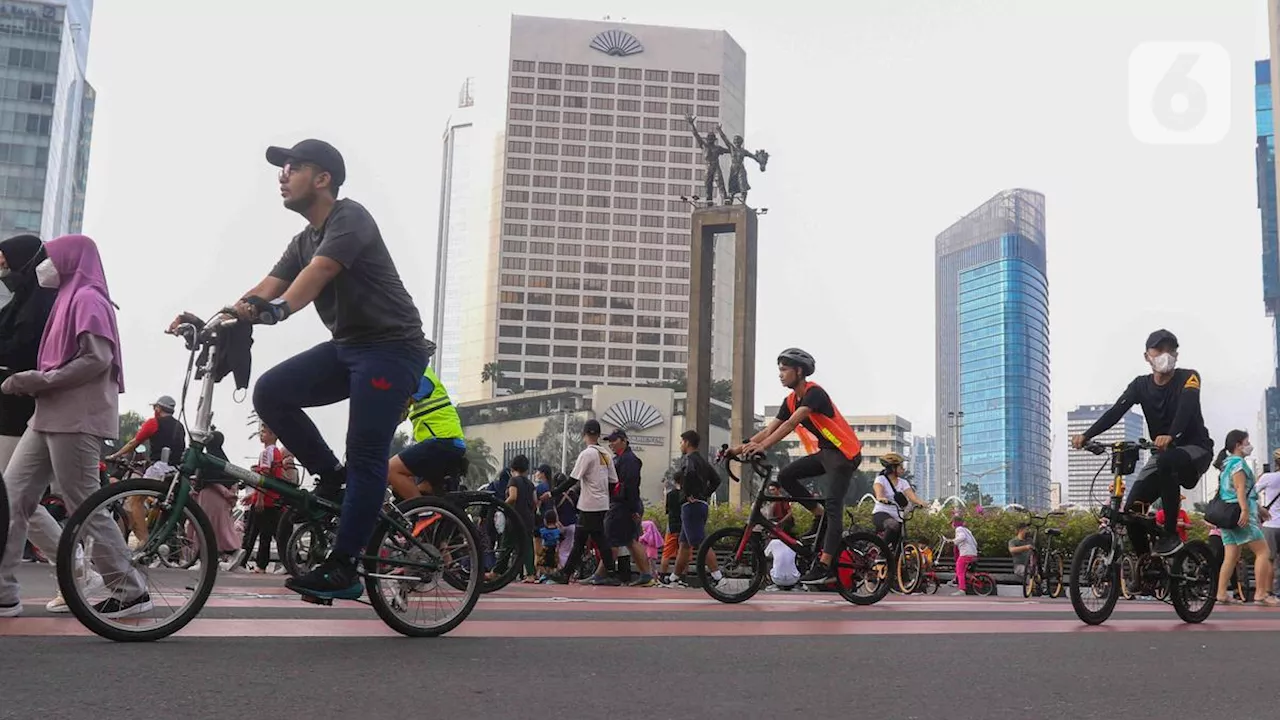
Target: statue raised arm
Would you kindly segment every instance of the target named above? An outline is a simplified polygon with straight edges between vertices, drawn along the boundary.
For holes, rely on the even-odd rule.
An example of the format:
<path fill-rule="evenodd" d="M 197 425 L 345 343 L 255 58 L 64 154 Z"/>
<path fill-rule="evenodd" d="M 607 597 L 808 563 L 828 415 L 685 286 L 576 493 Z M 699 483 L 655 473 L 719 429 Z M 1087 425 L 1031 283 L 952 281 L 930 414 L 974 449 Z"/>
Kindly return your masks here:
<path fill-rule="evenodd" d="M 763 150 L 753 153 L 745 148 L 743 136 L 735 135 L 731 142 L 721 126 L 717 124 L 716 131 L 723 140 L 731 157 L 731 166 L 729 176 L 727 193 L 724 195 L 726 204 L 731 204 L 738 195 L 744 205 L 750 188 L 744 164 L 745 158 L 750 158 L 756 161 L 763 173 L 767 165 L 768 153 Z"/>

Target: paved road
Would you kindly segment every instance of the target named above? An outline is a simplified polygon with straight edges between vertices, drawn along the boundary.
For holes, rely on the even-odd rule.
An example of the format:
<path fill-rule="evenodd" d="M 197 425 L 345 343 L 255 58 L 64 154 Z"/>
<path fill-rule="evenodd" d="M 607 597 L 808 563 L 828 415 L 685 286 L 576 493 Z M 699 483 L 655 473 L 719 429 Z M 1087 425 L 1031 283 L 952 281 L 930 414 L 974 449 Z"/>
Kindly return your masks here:
<path fill-rule="evenodd" d="M 73 617 L 48 615 L 42 605 L 54 591 L 48 567 L 24 566 L 20 571 L 28 604 L 23 618 L 0 621 L 0 718 L 177 718 L 346 717 L 587 718 L 765 718 L 801 713 L 817 718 L 1100 718 L 1213 717 L 1229 707 L 1234 717 L 1267 716 L 1273 709 L 1274 659 L 1280 639 L 1280 611 L 1249 607 L 1219 608 L 1205 625 L 1186 626 L 1162 603 L 1123 602 L 1107 626 L 1088 629 L 1076 620 L 1067 601 L 893 596 L 871 608 L 855 608 L 828 594 L 769 593 L 738 606 L 719 605 L 697 590 L 568 587 L 519 585 L 483 599 L 467 622 L 447 638 L 410 640 L 391 634 L 368 608 L 357 604 L 314 607 L 283 591 L 279 576 L 222 575 L 206 611 L 181 634 L 150 645 L 117 645 L 86 634 Z"/>

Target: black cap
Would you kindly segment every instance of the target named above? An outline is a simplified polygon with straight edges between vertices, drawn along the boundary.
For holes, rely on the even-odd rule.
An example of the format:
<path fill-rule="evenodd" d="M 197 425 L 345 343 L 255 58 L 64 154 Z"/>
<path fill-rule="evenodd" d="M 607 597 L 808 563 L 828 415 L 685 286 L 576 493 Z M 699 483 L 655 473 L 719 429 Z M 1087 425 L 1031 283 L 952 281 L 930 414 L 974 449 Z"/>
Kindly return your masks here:
<path fill-rule="evenodd" d="M 591 419 L 584 422 L 583 433 L 585 435 L 589 435 L 598 437 L 601 433 L 601 425 L 596 419 Z"/>
<path fill-rule="evenodd" d="M 1165 329 L 1158 329 L 1150 334 L 1147 339 L 1145 347 L 1147 349 L 1155 348 L 1162 344 L 1167 342 L 1172 343 L 1174 350 L 1178 348 L 1178 341 L 1175 335 L 1171 332 Z"/>
<path fill-rule="evenodd" d="M 310 162 L 320 167 L 331 175 L 333 188 L 339 188 L 345 181 L 345 165 L 342 155 L 329 143 L 315 139 L 304 139 L 290 148 L 272 146 L 267 149 L 266 158 L 271 165 L 282 167 L 291 160 Z"/>
<path fill-rule="evenodd" d="M 616 429 L 605 438 L 607 441 L 622 440 L 628 440 L 627 434 L 622 428 Z"/>

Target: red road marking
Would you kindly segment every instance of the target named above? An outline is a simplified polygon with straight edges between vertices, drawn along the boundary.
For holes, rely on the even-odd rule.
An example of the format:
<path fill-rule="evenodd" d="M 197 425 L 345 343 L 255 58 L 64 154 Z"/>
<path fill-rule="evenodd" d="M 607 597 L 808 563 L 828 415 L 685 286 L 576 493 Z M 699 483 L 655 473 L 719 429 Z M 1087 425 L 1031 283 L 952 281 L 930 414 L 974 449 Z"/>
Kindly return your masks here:
<path fill-rule="evenodd" d="M 1280 619 L 1257 618 L 1189 625 L 1176 620 L 1121 620 L 1099 627 L 1089 627 L 1075 620 L 992 620 L 928 621 L 843 620 L 825 621 L 548 621 L 544 622 L 476 620 L 465 622 L 449 635 L 456 637 L 548 638 L 735 637 L 766 636 L 939 635 L 962 634 L 1034 634 L 1148 632 L 1280 631 Z M 196 619 L 179 634 L 192 637 L 364 637 L 395 636 L 394 632 L 377 619 Z M 85 636 L 91 634 L 72 618 L 15 618 L 0 620 L 0 636 Z"/>

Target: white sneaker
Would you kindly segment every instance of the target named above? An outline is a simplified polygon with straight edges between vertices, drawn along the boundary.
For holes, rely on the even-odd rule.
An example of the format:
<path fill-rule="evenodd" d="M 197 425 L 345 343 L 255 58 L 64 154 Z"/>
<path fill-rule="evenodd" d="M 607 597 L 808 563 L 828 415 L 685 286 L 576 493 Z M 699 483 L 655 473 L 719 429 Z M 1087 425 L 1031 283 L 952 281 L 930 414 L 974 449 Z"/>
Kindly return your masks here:
<path fill-rule="evenodd" d="M 138 536 L 133 535 L 129 538 L 128 545 L 128 549 L 131 551 L 136 551 L 142 546 L 143 542 Z"/>
<path fill-rule="evenodd" d="M 18 617 L 22 614 L 23 606 L 21 603 L 16 603 L 12 605 L 0 605 L 0 618 L 13 618 Z"/>
<path fill-rule="evenodd" d="M 48 612 L 55 613 L 65 613 L 69 612 L 69 608 L 61 591 L 58 591 L 54 598 L 47 603 L 45 607 Z"/>

